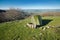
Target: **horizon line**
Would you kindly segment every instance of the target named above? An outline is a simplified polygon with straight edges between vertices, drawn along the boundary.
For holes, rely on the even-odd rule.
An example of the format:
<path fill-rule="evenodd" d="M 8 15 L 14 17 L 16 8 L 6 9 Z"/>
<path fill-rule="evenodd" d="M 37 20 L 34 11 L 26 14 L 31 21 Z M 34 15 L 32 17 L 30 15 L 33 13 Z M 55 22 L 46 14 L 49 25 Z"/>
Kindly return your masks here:
<path fill-rule="evenodd" d="M 12 9 L 60 9 L 60 8 L 0 8 L 1 9 L 5 10 Z"/>

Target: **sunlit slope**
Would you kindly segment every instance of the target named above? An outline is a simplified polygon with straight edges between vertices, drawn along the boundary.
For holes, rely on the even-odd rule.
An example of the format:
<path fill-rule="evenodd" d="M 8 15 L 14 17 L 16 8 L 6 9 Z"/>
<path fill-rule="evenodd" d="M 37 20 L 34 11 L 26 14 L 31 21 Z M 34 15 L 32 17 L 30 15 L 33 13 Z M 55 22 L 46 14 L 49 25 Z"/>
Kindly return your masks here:
<path fill-rule="evenodd" d="M 28 18 L 31 18 L 29 20 L 31 21 L 29 22 L 37 25 L 40 25 L 42 20 L 40 15 L 34 15 Z"/>
<path fill-rule="evenodd" d="M 49 28 L 49 29 L 44 30 L 42 29 L 43 27 L 41 28 L 32 29 L 26 26 L 26 24 L 31 22 L 31 18 L 30 17 L 23 20 L 16 20 L 17 21 L 5 22 L 5 23 L 0 23 L 0 40 L 60 40 L 60 28 Z M 58 25 L 59 24 L 60 20 L 57 19 L 60 19 L 60 17 L 42 17 L 43 19 L 52 19 L 52 21 L 46 25 Z M 55 21 L 55 20 L 57 20 Z M 58 21 L 58 22 L 57 22 Z M 56 23 L 55 23 L 56 22 Z"/>
<path fill-rule="evenodd" d="M 0 24 L 0 40 L 35 40 L 33 38 L 35 35 L 38 36 L 37 34 L 41 33 L 37 31 L 39 31 L 39 29 L 32 29 L 28 27 L 27 26 L 26 24 L 31 22 L 30 16 L 29 18 L 24 19 L 19 21 L 19 20 L 9 22 L 1 23 Z M 38 40 L 38 37 L 37 38 Z"/>
<path fill-rule="evenodd" d="M 4 23 L 0 23 L 0 40 L 16 40 L 20 39 L 21 40 L 26 39 L 24 40 L 28 39 L 29 40 L 30 38 L 31 37 L 27 35 L 31 35 L 32 33 L 30 28 L 29 30 L 27 26 L 26 25 L 27 21 L 30 21 L 26 19 L 24 20 L 18 21 L 8 22 Z M 26 37 L 30 37 L 28 38 Z"/>
<path fill-rule="evenodd" d="M 37 16 L 34 16 L 35 21 L 37 25 L 40 25 L 39 21 L 39 17 L 38 19 L 39 15 L 35 15 Z"/>

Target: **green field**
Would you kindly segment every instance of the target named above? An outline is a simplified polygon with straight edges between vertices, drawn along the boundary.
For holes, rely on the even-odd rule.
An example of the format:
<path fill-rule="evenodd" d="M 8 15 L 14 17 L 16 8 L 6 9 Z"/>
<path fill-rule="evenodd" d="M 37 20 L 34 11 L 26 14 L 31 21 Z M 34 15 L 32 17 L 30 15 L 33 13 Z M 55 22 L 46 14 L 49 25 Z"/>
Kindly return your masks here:
<path fill-rule="evenodd" d="M 20 20 L 18 20 L 9 22 L 1 23 L 0 24 L 0 40 L 60 40 L 60 28 L 56 27 L 56 26 L 60 26 L 60 17 L 42 17 L 42 19 L 46 20 L 44 19 L 52 20 L 52 21 L 45 25 L 39 28 L 35 29 L 30 28 L 26 26 L 27 22 L 29 23 L 31 21 L 29 19 L 31 18 L 27 18 L 23 20 L 18 21 Z M 53 28 L 49 28 L 45 30 L 41 29 L 44 27 L 48 25 L 55 26 L 55 27 Z"/>

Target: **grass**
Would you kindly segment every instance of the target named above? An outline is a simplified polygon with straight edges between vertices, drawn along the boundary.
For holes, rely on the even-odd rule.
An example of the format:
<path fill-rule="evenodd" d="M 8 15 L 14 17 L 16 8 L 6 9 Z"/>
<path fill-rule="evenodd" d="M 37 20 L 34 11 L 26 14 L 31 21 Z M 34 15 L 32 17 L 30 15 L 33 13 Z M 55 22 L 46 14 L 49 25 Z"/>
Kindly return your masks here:
<path fill-rule="evenodd" d="M 60 26 L 60 16 L 51 17 L 53 16 L 49 17 L 43 17 L 43 19 L 51 19 L 52 21 L 48 24 L 46 25 L 56 26 Z"/>
<path fill-rule="evenodd" d="M 32 29 L 26 26 L 26 23 L 31 21 L 29 19 L 31 18 L 26 18 L 28 19 L 20 20 L 21 21 L 18 20 L 9 22 L 1 23 L 0 24 L 0 40 L 60 40 L 60 28 L 54 28 L 56 27 L 52 28 L 51 28 L 44 30 L 42 28 Z M 54 25 L 58 26 L 60 23 L 60 17 L 41 17 L 44 19 L 52 19 L 54 21 L 52 21 L 46 25 L 44 27 L 48 25 L 50 25 L 54 26 Z"/>

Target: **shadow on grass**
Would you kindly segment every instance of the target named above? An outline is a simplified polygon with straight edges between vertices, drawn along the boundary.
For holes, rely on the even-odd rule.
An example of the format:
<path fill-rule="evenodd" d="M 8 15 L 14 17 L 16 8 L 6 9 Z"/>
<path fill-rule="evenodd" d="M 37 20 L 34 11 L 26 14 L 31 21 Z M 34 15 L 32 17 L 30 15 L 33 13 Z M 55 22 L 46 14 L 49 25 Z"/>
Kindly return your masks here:
<path fill-rule="evenodd" d="M 46 25 L 52 21 L 52 19 L 42 19 L 42 25 L 36 25 L 36 28 L 38 28 Z"/>
<path fill-rule="evenodd" d="M 42 22 L 42 26 L 45 26 L 46 25 L 52 21 L 52 19 L 43 19 Z"/>

